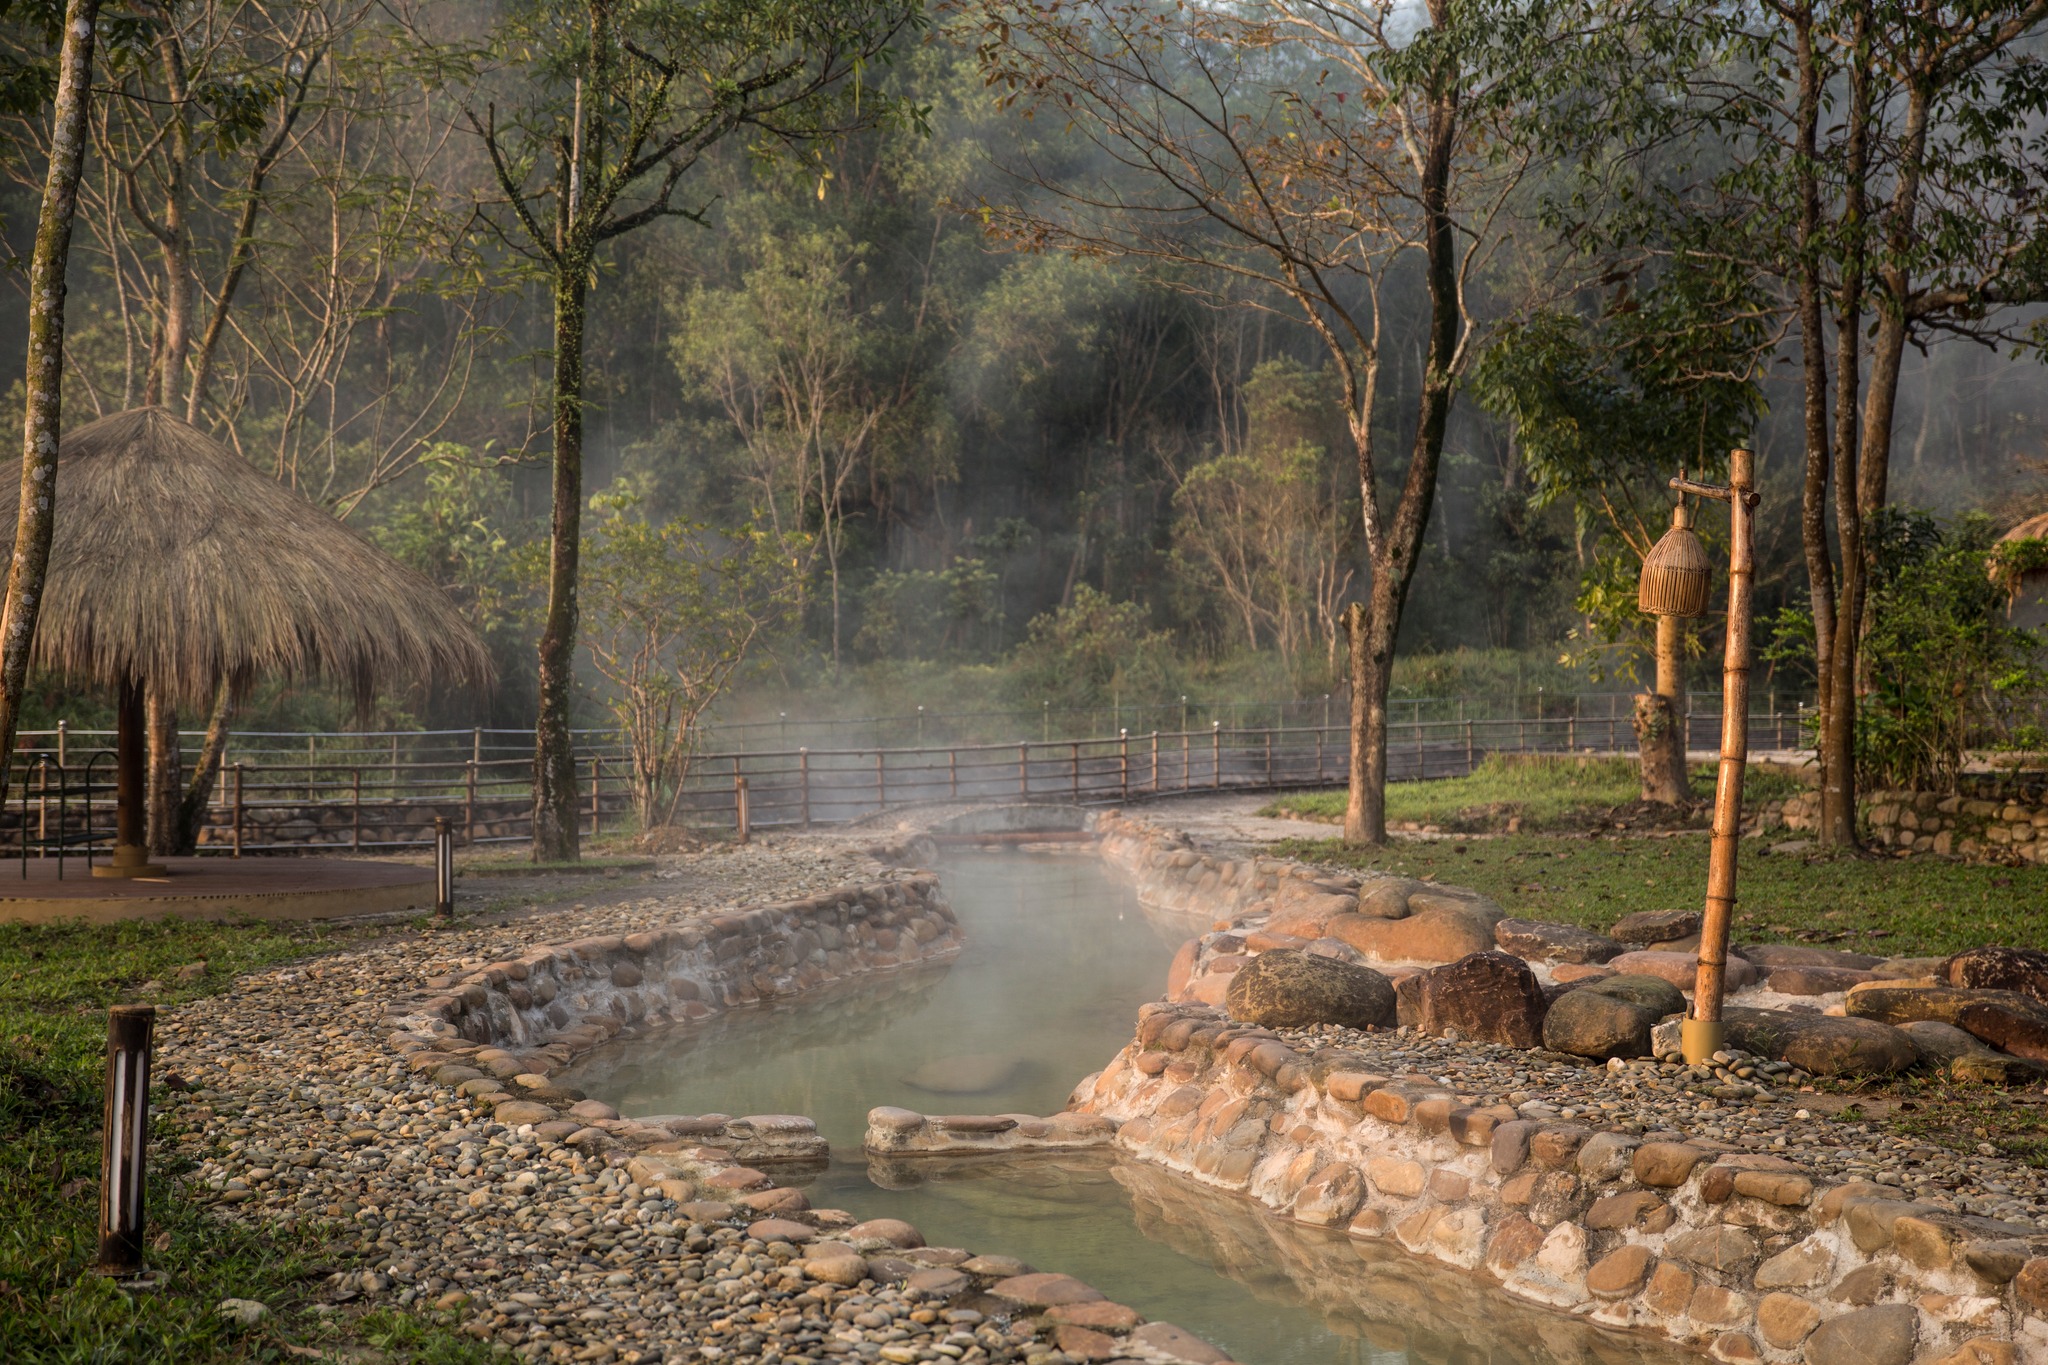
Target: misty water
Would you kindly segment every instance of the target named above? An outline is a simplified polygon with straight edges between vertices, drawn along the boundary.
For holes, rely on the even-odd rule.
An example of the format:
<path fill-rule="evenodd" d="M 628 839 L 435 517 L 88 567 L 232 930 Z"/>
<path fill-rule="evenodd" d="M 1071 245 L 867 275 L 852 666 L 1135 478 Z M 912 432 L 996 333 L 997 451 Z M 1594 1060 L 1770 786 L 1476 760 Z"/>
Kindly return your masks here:
<path fill-rule="evenodd" d="M 706 1022 L 615 1043 L 584 1060 L 565 1080 L 627 1113 L 796 1113 L 812 1116 L 833 1147 L 829 1168 L 812 1176 L 778 1169 L 780 1182 L 804 1187 L 814 1205 L 912 1221 L 931 1243 L 1002 1254 L 1076 1276 L 1152 1319 L 1174 1322 L 1251 1365 L 1436 1359 L 1435 1346 L 1463 1344 L 1499 1360 L 1665 1359 L 1662 1348 L 1526 1309 L 1474 1281 L 1361 1240 L 1283 1222 L 1242 1201 L 1109 1152 L 871 1160 L 860 1149 L 868 1109 L 886 1103 L 927 1112 L 1057 1112 L 1078 1080 L 1102 1066 L 1131 1038 L 1138 1006 L 1159 996 L 1174 948 L 1204 924 L 1145 909 L 1092 858 L 1011 855 L 954 857 L 940 871 L 968 944 L 952 964 L 886 974 L 801 1003 L 735 1010 Z"/>

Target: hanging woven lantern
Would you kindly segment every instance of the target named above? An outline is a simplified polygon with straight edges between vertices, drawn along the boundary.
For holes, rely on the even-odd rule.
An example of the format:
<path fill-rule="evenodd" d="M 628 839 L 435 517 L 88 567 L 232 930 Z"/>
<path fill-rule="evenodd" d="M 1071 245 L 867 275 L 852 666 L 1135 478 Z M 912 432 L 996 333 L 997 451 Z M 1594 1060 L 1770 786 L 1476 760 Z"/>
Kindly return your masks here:
<path fill-rule="evenodd" d="M 1682 502 L 1673 509 L 1672 525 L 1644 560 L 1639 579 L 1639 609 L 1648 614 L 1686 618 L 1701 616 L 1708 606 L 1711 583 L 1711 564 L 1699 539 L 1690 528 L 1690 515 Z"/>

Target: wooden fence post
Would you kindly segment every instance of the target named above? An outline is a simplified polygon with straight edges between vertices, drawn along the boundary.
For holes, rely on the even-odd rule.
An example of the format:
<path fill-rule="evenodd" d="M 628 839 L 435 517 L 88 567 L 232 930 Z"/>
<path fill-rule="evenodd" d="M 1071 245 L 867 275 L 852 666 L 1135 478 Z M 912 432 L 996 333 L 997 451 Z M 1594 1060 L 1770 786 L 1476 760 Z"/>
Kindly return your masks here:
<path fill-rule="evenodd" d="M 238 760 L 232 766 L 232 856 L 238 858 L 242 856 L 244 827 L 244 764 Z M 90 795 L 88 791 L 88 826 L 90 822 Z"/>
<path fill-rule="evenodd" d="M 809 831 L 812 823 L 808 755 L 808 747 L 800 747 L 798 751 L 799 762 L 801 819 L 803 830 Z"/>
<path fill-rule="evenodd" d="M 1150 775 L 1148 790 L 1156 795 L 1159 790 L 1159 733 L 1155 728 L 1150 735 Z"/>
<path fill-rule="evenodd" d="M 1468 718 L 1464 723 L 1465 754 L 1466 768 L 1468 774 L 1476 768 L 1476 764 L 1473 722 Z"/>
<path fill-rule="evenodd" d="M 1020 742 L 1018 771 L 1019 779 L 1019 800 L 1028 800 L 1028 781 L 1029 773 L 1028 742 Z"/>
<path fill-rule="evenodd" d="M 885 751 L 877 747 L 874 754 L 878 811 L 886 808 L 886 786 Z"/>
<path fill-rule="evenodd" d="M 362 847 L 361 804 L 361 768 L 353 768 L 351 772 L 352 783 L 351 800 L 351 818 L 352 852 L 360 852 Z"/>
<path fill-rule="evenodd" d="M 948 749 L 949 789 L 949 798 L 956 799 L 958 798 L 957 749 Z"/>
<path fill-rule="evenodd" d="M 591 758 L 591 812 L 592 818 L 591 835 L 594 840 L 601 835 L 601 783 L 602 777 L 601 756 L 593 754 Z"/>
<path fill-rule="evenodd" d="M 466 766 L 465 807 L 465 846 L 473 846 L 475 842 L 475 810 L 478 776 L 477 760 L 472 759 Z"/>
<path fill-rule="evenodd" d="M 735 809 L 737 842 L 743 845 L 750 842 L 750 818 L 748 780 L 744 775 L 735 775 Z"/>
<path fill-rule="evenodd" d="M 1128 729 L 1119 729 L 1120 800 L 1126 804 L 1129 799 L 1129 774 Z"/>
<path fill-rule="evenodd" d="M 1212 721 L 1212 789 L 1220 789 L 1222 784 L 1220 738 L 1220 720 Z"/>
<path fill-rule="evenodd" d="M 1079 740 L 1071 741 L 1070 752 L 1070 779 L 1072 800 L 1078 805 L 1081 795 L 1079 765 Z"/>

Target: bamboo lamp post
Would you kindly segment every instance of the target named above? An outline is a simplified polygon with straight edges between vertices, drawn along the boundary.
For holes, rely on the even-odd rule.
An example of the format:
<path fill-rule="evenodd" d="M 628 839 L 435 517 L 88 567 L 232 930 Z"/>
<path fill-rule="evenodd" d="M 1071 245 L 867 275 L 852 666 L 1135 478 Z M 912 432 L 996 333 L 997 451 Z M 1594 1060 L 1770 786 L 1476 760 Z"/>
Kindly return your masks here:
<path fill-rule="evenodd" d="M 1681 493 L 1728 503 L 1732 514 L 1721 736 L 1707 888 L 1692 1009 L 1682 1025 L 1682 1052 L 1688 1064 L 1706 1060 L 1725 1045 L 1722 1011 L 1728 943 L 1736 898 L 1742 790 L 1747 757 L 1747 708 L 1751 659 L 1751 605 L 1753 581 L 1753 524 L 1759 496 L 1754 490 L 1754 452 L 1739 448 L 1731 452 L 1729 484 L 1724 487 L 1675 477 L 1670 486 Z M 1639 585 L 1639 607 L 1662 618 L 1696 617 L 1706 610 L 1710 584 L 1708 562 L 1681 500 L 1670 529 L 1645 559 Z"/>

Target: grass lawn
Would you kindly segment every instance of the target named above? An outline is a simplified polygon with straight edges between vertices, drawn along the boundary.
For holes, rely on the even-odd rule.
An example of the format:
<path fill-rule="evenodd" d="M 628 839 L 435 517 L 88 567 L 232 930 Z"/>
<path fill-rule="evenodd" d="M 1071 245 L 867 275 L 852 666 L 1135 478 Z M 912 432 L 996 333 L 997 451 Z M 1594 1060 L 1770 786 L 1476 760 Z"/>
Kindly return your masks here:
<path fill-rule="evenodd" d="M 1923 858 L 1771 856 L 1763 840 L 1743 840 L 1735 941 L 1812 943 L 1891 956 L 1946 953 L 1985 943 L 2048 947 L 2048 868 L 2015 868 Z M 1604 929 L 1631 911 L 1699 908 L 1704 896 L 1708 839 L 1699 832 L 1657 836 L 1543 834 L 1398 841 L 1383 849 L 1350 849 L 1333 839 L 1288 840 L 1273 846 L 1274 855 L 1442 881 L 1479 890 L 1518 916 Z"/>
<path fill-rule="evenodd" d="M 237 974 L 337 947 L 369 932 L 337 933 L 297 926 L 165 923 L 102 926 L 0 926 L 0 1359 L 12 1364 L 161 1362 L 170 1365 L 286 1360 L 291 1353 L 347 1344 L 360 1358 L 462 1365 L 494 1359 L 483 1345 L 427 1318 L 390 1311 L 325 1319 L 310 1312 L 320 1279 L 344 1266 L 317 1229 L 275 1235 L 224 1222 L 183 1198 L 168 1155 L 153 1162 L 149 1192 L 150 1266 L 169 1273 L 160 1289 L 129 1293 L 94 1274 L 106 1005 L 128 999 L 176 1009 L 227 989 Z M 224 1297 L 257 1299 L 273 1316 L 249 1330 L 230 1327 L 214 1311 Z M 196 981 L 177 983 L 177 968 L 204 959 L 209 969 Z"/>
<path fill-rule="evenodd" d="M 1387 793 L 1389 823 L 1435 825 L 1447 831 L 1476 832 L 1504 829 L 1509 818 L 1519 818 L 1521 832 L 1562 829 L 1579 830 L 1621 817 L 1655 815 L 1654 824 L 1672 823 L 1663 811 L 1638 810 L 1639 784 L 1636 762 L 1624 758 L 1489 754 L 1468 777 L 1388 784 Z M 1260 813 L 1340 823 L 1347 795 L 1338 790 L 1284 794 Z M 1795 776 L 1773 768 L 1751 767 L 1745 778 L 1746 807 L 1794 794 L 1801 787 Z M 1714 765 L 1698 764 L 1691 769 L 1692 787 L 1700 807 L 1684 823 L 1706 824 L 1715 777 Z"/>

